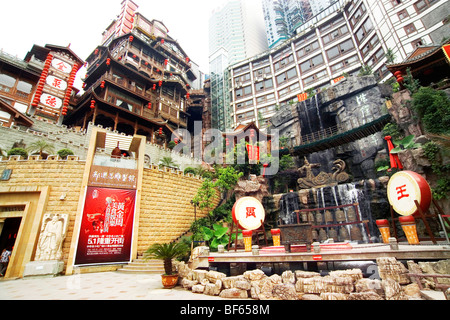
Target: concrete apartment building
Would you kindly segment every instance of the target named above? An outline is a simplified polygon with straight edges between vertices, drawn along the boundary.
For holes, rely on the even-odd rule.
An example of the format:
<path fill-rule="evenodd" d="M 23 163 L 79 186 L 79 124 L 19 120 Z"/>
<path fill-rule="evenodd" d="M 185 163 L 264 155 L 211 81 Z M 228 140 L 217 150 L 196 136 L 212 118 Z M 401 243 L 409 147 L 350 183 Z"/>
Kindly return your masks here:
<path fill-rule="evenodd" d="M 212 121 L 212 127 L 217 128 L 223 131 L 231 125 L 227 107 L 229 103 L 224 72 L 228 66 L 258 54 L 268 49 L 260 0 L 232 0 L 227 2 L 221 7 L 215 10 L 212 14 L 209 21 L 210 61 L 211 93 L 211 102 L 213 118 Z"/>
<path fill-rule="evenodd" d="M 230 90 L 229 90 L 232 127 L 258 120 L 260 128 L 264 128 L 279 106 L 289 102 L 296 103 L 299 95 L 308 91 L 319 91 L 334 84 L 343 74 L 356 75 L 365 64 L 372 69 L 377 81 L 383 82 L 392 77 L 386 66 L 386 54 L 390 49 L 396 57 L 394 62 L 402 61 L 419 46 L 433 43 L 438 44 L 449 35 L 448 18 L 450 3 L 444 0 L 356 0 L 352 1 L 339 0 L 299 27 L 294 36 L 280 45 L 261 54 L 235 64 L 228 68 Z"/>

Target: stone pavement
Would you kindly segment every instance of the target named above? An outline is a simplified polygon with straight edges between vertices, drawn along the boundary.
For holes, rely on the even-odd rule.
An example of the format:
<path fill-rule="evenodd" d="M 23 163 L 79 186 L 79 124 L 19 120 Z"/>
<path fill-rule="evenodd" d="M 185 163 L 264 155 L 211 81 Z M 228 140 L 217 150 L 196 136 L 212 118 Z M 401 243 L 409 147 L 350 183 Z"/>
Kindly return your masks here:
<path fill-rule="evenodd" d="M 201 294 L 195 294 L 179 286 L 173 289 L 162 289 L 161 276 L 149 274 L 145 275 L 126 274 L 115 272 L 104 272 L 102 273 L 78 274 L 79 275 L 52 277 L 30 278 L 14 280 L 4 280 L 0 281 L 0 300 L 225 300 L 218 297 L 208 296 Z"/>

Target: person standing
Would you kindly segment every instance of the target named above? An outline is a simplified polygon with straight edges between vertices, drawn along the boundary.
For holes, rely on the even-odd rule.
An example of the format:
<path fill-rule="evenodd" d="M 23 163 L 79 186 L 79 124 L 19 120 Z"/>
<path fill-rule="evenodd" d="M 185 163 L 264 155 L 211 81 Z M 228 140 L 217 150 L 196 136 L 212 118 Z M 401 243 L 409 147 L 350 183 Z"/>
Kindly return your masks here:
<path fill-rule="evenodd" d="M 3 250 L 0 259 L 0 275 L 2 278 L 5 274 L 7 269 L 11 254 L 11 251 L 6 248 L 4 249 Z"/>

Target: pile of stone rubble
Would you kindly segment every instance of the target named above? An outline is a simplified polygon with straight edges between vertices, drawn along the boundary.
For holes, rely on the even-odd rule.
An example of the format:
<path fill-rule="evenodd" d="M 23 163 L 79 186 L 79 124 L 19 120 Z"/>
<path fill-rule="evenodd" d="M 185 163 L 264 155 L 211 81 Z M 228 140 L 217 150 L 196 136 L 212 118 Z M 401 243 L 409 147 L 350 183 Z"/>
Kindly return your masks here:
<path fill-rule="evenodd" d="M 408 262 L 409 270 L 400 262 L 393 258 L 378 258 L 377 262 L 380 280 L 364 278 L 361 269 L 356 269 L 341 271 L 331 271 L 327 276 L 322 276 L 318 273 L 305 271 L 286 271 L 281 275 L 268 276 L 261 270 L 246 271 L 243 275 L 230 277 L 225 274 L 216 271 L 192 270 L 184 263 L 177 264 L 180 277 L 180 283 L 185 289 L 190 290 L 194 293 L 227 298 L 266 300 L 399 300 L 422 299 L 417 283 L 412 282 L 408 274 L 410 270 L 416 273 L 430 267 L 428 266 L 421 266 L 411 261 Z M 450 265 L 450 259 L 443 262 L 447 269 Z M 430 282 L 429 287 L 433 288 Z"/>

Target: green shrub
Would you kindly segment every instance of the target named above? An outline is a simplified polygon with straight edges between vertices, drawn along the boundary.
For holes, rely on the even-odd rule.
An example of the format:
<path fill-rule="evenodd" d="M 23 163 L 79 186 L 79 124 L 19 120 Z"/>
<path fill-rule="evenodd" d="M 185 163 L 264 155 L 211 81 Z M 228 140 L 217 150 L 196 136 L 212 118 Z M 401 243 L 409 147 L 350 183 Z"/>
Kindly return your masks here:
<path fill-rule="evenodd" d="M 7 155 L 10 156 L 16 155 L 21 156 L 25 158 L 28 158 L 28 154 L 26 150 L 22 148 L 14 148 L 10 150 Z"/>
<path fill-rule="evenodd" d="M 412 96 L 412 106 L 424 125 L 425 130 L 431 133 L 440 134 L 450 133 L 450 100 L 443 91 L 435 90 L 429 87 L 422 87 Z"/>
<path fill-rule="evenodd" d="M 69 156 L 72 155 L 74 155 L 74 152 L 72 150 L 68 149 L 62 149 L 57 152 L 57 154 L 58 154 L 60 158 L 65 159 Z"/>

